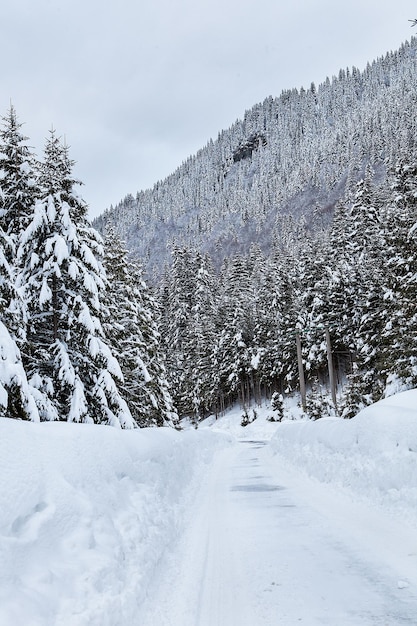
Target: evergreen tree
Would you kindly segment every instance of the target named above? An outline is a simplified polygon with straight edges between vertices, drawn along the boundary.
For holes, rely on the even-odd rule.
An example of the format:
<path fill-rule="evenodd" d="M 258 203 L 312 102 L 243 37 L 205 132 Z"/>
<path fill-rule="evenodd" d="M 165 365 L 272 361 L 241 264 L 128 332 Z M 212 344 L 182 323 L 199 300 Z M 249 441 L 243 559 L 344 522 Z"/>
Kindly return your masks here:
<path fill-rule="evenodd" d="M 18 121 L 14 107 L 11 105 L 7 115 L 2 118 L 3 124 L 0 130 L 0 224 L 8 244 L 3 247 L 13 288 L 7 308 L 7 320 L 3 320 L 21 348 L 25 337 L 26 312 L 23 300 L 19 297 L 14 288 L 16 277 L 18 271 L 16 254 L 22 232 L 28 225 L 38 191 L 36 165 L 34 157 L 26 143 L 28 139 L 21 132 L 21 125 Z"/>
<path fill-rule="evenodd" d="M 186 248 L 178 248 L 173 249 L 173 265 L 165 279 L 164 292 L 161 300 L 162 304 L 161 327 L 164 349 L 166 355 L 169 374 L 169 380 L 173 393 L 174 403 L 178 410 L 180 416 L 193 416 L 193 411 L 190 390 L 190 383 L 186 373 L 186 368 L 189 357 L 187 353 L 188 337 L 190 330 L 192 309 L 194 305 L 194 289 L 195 268 L 193 251 Z"/>
<path fill-rule="evenodd" d="M 351 286 L 355 296 L 352 317 L 355 321 L 354 338 L 354 347 L 355 367 L 349 379 L 347 408 L 351 413 L 356 412 L 363 406 L 379 400 L 383 391 L 383 387 L 378 363 L 380 350 L 380 341 L 382 329 L 386 321 L 386 312 L 383 298 L 386 278 L 386 273 L 384 269 L 385 255 L 383 236 L 383 221 L 381 217 L 381 201 L 377 192 L 372 183 L 372 174 L 368 169 L 364 180 L 358 183 L 355 199 L 350 213 L 346 247 L 347 257 L 351 259 L 356 283 Z M 359 405 L 355 399 L 359 396 Z"/>
<path fill-rule="evenodd" d="M 285 368 L 283 355 L 284 344 L 288 338 L 286 334 L 290 332 L 293 341 L 293 329 L 286 328 L 285 323 L 289 321 L 288 316 L 292 301 L 291 262 L 289 257 L 277 254 L 271 259 L 266 260 L 256 271 L 259 277 L 257 290 L 254 335 L 254 349 L 259 357 L 257 372 L 260 384 L 268 390 L 276 388 L 282 388 Z"/>
<path fill-rule="evenodd" d="M 212 411 L 215 404 L 216 394 L 216 384 L 212 372 L 212 362 L 215 340 L 214 319 L 215 315 L 214 296 L 214 277 L 210 262 L 207 257 L 197 253 L 194 264 L 196 273 L 194 284 L 194 290 L 193 305 L 191 309 L 188 330 L 184 346 L 186 357 L 184 361 L 184 370 L 185 378 L 188 382 L 189 394 L 194 417 L 197 421 L 206 416 Z"/>
<path fill-rule="evenodd" d="M 283 395 L 278 392 L 273 392 L 271 399 L 271 407 L 273 411 L 277 413 L 277 419 L 273 418 L 271 421 L 281 421 L 284 417 L 284 400 Z"/>
<path fill-rule="evenodd" d="M 19 349 L 16 343 L 15 336 L 8 330 L 15 321 L 15 313 L 11 304 L 17 299 L 12 281 L 10 268 L 6 258 L 8 252 L 12 247 L 12 243 L 0 226 L 0 413 L 1 417 L 7 417 L 39 421 L 39 414 L 33 396 L 33 391 L 28 383 L 25 370 L 23 366 Z"/>
<path fill-rule="evenodd" d="M 26 365 L 33 382 L 48 401 L 42 405 L 41 419 L 58 419 L 71 421 L 103 423 L 125 427 L 133 427 L 135 423 L 117 385 L 123 379 L 119 364 L 111 352 L 99 319 L 103 316 L 102 295 L 106 285 L 106 276 L 101 260 L 103 251 L 100 237 L 87 221 L 87 206 L 75 189 L 77 182 L 72 175 L 73 162 L 68 158 L 68 148 L 60 143 L 52 130 L 45 148 L 45 158 L 40 177 L 40 193 L 31 220 L 22 236 L 18 254 L 20 266 L 19 284 L 27 303 L 29 320 L 25 351 Z"/>
<path fill-rule="evenodd" d="M 172 270 L 165 279 L 162 298 L 162 324 L 161 328 L 166 352 L 171 386 L 174 394 L 174 401 L 180 415 L 189 416 L 196 423 L 216 408 L 218 401 L 218 386 L 217 371 L 213 364 L 215 360 L 215 324 L 216 316 L 214 271 L 207 256 L 186 248 L 175 248 L 174 253 Z"/>
<path fill-rule="evenodd" d="M 238 397 L 242 405 L 248 404 L 253 396 L 253 381 L 251 364 L 253 353 L 254 313 L 254 303 L 250 273 L 249 261 L 241 256 L 235 256 L 225 265 L 222 272 L 217 336 L 217 344 L 215 348 L 215 357 L 219 370 L 219 382 L 224 395 L 232 400 Z"/>
<path fill-rule="evenodd" d="M 11 105 L 7 115 L 2 118 L 3 126 L 0 131 L 0 218 L 3 229 L 10 239 L 11 243 L 6 252 L 9 263 L 13 264 L 15 260 L 15 255 L 21 233 L 26 229 L 31 217 L 34 203 L 38 193 L 36 181 L 37 177 L 35 170 L 35 159 L 26 143 L 28 138 L 21 133 L 22 124 L 18 122 L 14 107 Z"/>
<path fill-rule="evenodd" d="M 142 272 L 138 265 L 127 262 L 127 252 L 110 226 L 106 229 L 105 250 L 105 265 L 108 281 L 108 288 L 106 294 L 106 318 L 104 328 L 110 340 L 112 349 L 121 367 L 124 379 L 120 389 L 128 403 L 131 412 L 137 424 L 141 426 L 158 425 L 173 425 L 176 419 L 166 379 L 160 346 L 160 339 L 154 317 L 156 306 L 149 297 L 145 296 L 147 288 L 141 277 Z"/>
<path fill-rule="evenodd" d="M 395 389 L 417 387 L 417 317 L 415 301 L 417 286 L 417 164 L 402 161 L 397 165 L 393 186 L 393 200 L 388 207 L 385 224 L 386 231 L 387 275 L 387 282 L 384 295 L 385 311 L 385 324 L 381 336 L 382 343 L 380 368 L 387 382 L 392 384 L 397 381 Z"/>
<path fill-rule="evenodd" d="M 33 397 L 38 393 L 28 382 L 19 347 L 25 336 L 25 306 L 15 289 L 16 259 L 16 248 L 22 231 L 27 223 L 29 214 L 32 209 L 36 192 L 35 177 L 32 170 L 33 158 L 25 142 L 28 139 L 21 134 L 14 107 L 10 106 L 9 114 L 3 118 L 3 126 L 0 130 L 0 350 L 1 354 L 0 365 L 0 414 L 4 416 L 39 421 L 39 413 Z"/>
<path fill-rule="evenodd" d="M 381 331 L 384 323 L 384 254 L 382 208 L 382 201 L 372 181 L 373 173 L 368 168 L 365 178 L 356 185 L 356 190 L 351 209 L 339 206 L 336 212 L 330 235 L 328 285 L 324 292 L 324 300 L 329 311 L 326 315 L 332 334 L 332 344 L 339 357 L 339 361 L 348 373 L 348 383 L 344 393 L 343 412 L 344 417 L 352 417 L 364 406 L 380 398 L 382 392 L 381 381 L 378 365 L 378 357 Z"/>
<path fill-rule="evenodd" d="M 150 416 L 153 423 L 159 426 L 166 425 L 176 426 L 178 422 L 178 416 L 167 374 L 165 353 L 163 347 L 162 337 L 159 329 L 160 319 L 160 305 L 153 296 L 142 278 L 142 267 L 133 262 L 133 272 L 137 289 L 140 296 L 140 309 L 141 315 L 139 322 L 146 348 L 144 359 L 150 377 L 150 381 L 145 388 L 151 402 Z"/>

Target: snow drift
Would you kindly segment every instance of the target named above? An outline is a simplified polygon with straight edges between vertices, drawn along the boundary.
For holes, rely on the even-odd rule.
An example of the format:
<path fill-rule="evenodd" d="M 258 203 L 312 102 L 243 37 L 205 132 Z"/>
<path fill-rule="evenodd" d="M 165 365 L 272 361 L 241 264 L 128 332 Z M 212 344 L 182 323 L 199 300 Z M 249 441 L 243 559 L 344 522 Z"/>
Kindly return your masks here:
<path fill-rule="evenodd" d="M 134 624 L 137 608 L 145 597 L 153 572 L 165 549 L 173 544 L 180 532 L 182 513 L 202 477 L 205 465 L 228 440 L 225 435 L 194 431 L 179 433 L 171 429 L 146 429 L 127 432 L 103 426 L 50 423 L 38 424 L 2 419 L 0 426 L 0 624 L 5 625 L 58 626 Z"/>
<path fill-rule="evenodd" d="M 417 524 L 417 390 L 411 390 L 390 397 L 364 409 L 353 419 L 326 418 L 315 421 L 286 421 L 281 423 L 271 441 L 271 447 L 274 453 L 302 468 L 308 475 L 321 481 L 347 488 L 357 496 L 368 499 L 387 508 L 393 513 Z"/>

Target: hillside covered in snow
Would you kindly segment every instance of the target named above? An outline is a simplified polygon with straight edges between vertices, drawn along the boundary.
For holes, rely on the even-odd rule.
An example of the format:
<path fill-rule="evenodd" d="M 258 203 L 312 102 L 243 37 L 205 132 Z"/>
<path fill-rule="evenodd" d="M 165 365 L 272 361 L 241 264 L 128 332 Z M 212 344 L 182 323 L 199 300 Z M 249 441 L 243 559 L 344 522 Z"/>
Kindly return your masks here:
<path fill-rule="evenodd" d="M 106 223 L 111 223 L 126 242 L 131 253 L 140 258 L 146 269 L 148 277 L 160 276 L 166 262 L 170 265 L 172 249 L 176 247 L 192 247 L 209 255 L 218 267 L 225 257 L 247 253 L 254 242 L 267 254 L 278 245 L 289 246 L 300 223 L 306 222 L 311 230 L 319 230 L 330 225 L 336 203 L 348 201 L 367 166 L 372 166 L 375 183 L 383 185 L 390 170 L 405 152 L 412 160 L 416 155 L 415 143 L 416 39 L 412 38 L 399 49 L 368 63 L 362 71 L 355 67 L 341 69 L 337 76 L 327 77 L 321 84 L 289 89 L 277 97 L 270 96 L 249 110 L 228 129 L 223 130 L 196 154 L 191 156 L 166 179 L 157 182 L 153 188 L 128 195 L 94 221 L 94 226 L 104 233 Z"/>

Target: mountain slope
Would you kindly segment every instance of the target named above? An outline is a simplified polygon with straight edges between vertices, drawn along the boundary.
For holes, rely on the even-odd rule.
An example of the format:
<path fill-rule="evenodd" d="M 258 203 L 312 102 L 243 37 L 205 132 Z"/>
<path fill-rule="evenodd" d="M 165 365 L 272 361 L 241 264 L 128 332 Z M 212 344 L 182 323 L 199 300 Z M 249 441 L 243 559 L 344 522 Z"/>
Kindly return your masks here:
<path fill-rule="evenodd" d="M 102 231 L 109 220 L 126 241 L 131 253 L 143 259 L 149 275 L 159 273 L 173 246 L 191 246 L 210 253 L 217 263 L 234 252 L 245 252 L 253 241 L 267 252 L 273 242 L 285 243 L 285 237 L 293 228 L 292 221 L 304 218 L 309 225 L 321 227 L 329 223 L 335 203 L 349 195 L 368 164 L 373 165 L 376 180 L 383 182 L 391 165 L 404 153 L 414 155 L 415 117 L 417 86 L 416 58 L 417 40 L 413 38 L 398 49 L 371 63 L 361 72 L 356 68 L 343 70 L 317 87 L 313 84 L 307 89 L 285 91 L 277 98 L 270 97 L 246 112 L 244 116 L 184 163 L 171 175 L 149 190 L 138 192 L 135 198 L 130 195 L 95 220 L 95 227 Z"/>

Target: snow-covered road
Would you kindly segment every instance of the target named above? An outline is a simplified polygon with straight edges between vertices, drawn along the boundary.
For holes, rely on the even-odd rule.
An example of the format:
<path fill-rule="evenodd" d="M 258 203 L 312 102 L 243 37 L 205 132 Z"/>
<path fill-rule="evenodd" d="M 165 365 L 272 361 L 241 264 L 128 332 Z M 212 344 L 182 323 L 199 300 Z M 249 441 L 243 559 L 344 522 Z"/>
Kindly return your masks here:
<path fill-rule="evenodd" d="M 376 403 L 351 420 L 324 418 L 315 422 L 299 418 L 296 405 L 286 407 L 289 418 L 280 423 L 270 421 L 271 408 L 267 405 L 257 408 L 257 419 L 242 429 L 242 411 L 237 406 L 220 419 L 209 418 L 197 429 L 142 429 L 128 431 L 85 424 L 35 423 L 3 418 L 0 422 L 0 626 L 296 626 L 357 626 L 417 624 L 417 390 L 410 390 Z"/>
<path fill-rule="evenodd" d="M 199 494 L 187 512 L 187 528 L 179 544 L 165 556 L 165 562 L 158 564 L 158 580 L 151 586 L 138 622 L 144 626 L 290 626 L 302 623 L 308 626 L 351 626 L 417 624 L 417 537 L 411 528 L 381 513 L 376 507 L 355 501 L 348 494 L 336 492 L 335 487 L 321 484 L 308 478 L 275 457 L 265 441 L 245 440 L 220 452 L 202 484 Z"/>

